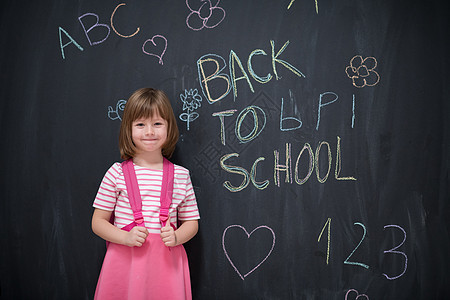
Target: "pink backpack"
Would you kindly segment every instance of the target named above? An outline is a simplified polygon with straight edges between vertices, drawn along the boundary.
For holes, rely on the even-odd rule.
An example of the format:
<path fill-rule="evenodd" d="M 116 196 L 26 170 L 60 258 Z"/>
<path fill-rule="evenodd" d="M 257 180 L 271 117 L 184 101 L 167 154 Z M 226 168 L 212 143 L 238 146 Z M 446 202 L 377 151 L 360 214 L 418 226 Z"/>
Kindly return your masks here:
<path fill-rule="evenodd" d="M 123 172 L 125 179 L 130 205 L 133 211 L 134 221 L 121 229 L 129 232 L 134 226 L 144 226 L 144 221 L 142 213 L 142 202 L 138 184 L 132 159 L 128 159 L 122 163 Z M 161 205 L 159 219 L 163 228 L 169 218 L 169 208 L 172 200 L 174 177 L 174 164 L 165 158 L 163 160 L 163 174 L 160 201 Z M 111 217 L 111 224 L 114 220 L 114 211 Z M 176 228 L 171 224 L 172 227 Z"/>

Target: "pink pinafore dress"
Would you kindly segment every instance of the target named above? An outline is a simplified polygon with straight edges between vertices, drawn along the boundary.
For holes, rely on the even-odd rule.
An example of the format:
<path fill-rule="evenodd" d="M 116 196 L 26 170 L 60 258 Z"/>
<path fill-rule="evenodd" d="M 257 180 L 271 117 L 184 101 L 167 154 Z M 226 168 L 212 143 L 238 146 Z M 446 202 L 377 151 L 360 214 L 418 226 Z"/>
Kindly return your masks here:
<path fill-rule="evenodd" d="M 166 299 L 171 300 L 192 299 L 188 261 L 186 253 L 183 246 L 169 247 L 165 246 L 159 234 L 150 233 L 147 237 L 146 242 L 140 247 L 130 247 L 109 242 L 98 282 L 94 299 L 103 300 L 121 300 Z M 134 214 L 135 221 L 121 229 L 129 231 L 135 226 L 144 226 L 142 212 L 142 206 L 139 189 L 131 158 L 122 164 L 131 206 Z M 164 158 L 163 169 L 163 179 L 161 191 L 161 200 L 160 219 L 163 227 L 168 219 L 168 210 L 172 197 L 174 165 Z"/>

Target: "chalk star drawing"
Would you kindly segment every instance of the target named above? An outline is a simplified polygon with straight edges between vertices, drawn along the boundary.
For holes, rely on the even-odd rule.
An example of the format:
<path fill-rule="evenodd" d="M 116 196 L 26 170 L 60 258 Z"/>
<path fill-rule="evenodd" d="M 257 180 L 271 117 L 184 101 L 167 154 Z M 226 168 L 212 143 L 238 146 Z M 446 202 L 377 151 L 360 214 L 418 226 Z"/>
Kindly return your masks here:
<path fill-rule="evenodd" d="M 186 4 L 191 12 L 186 19 L 186 25 L 191 29 L 195 31 L 199 31 L 205 28 L 211 29 L 219 25 L 224 19 L 226 14 L 224 8 L 218 7 L 220 0 L 218 0 L 213 6 L 212 1 L 208 0 L 202 0 L 198 9 L 195 11 L 189 3 L 193 1 L 186 0 Z"/>
<path fill-rule="evenodd" d="M 366 86 L 374 86 L 379 83 L 380 78 L 379 74 L 374 70 L 377 66 L 377 60 L 373 57 L 367 57 L 363 59 L 361 55 L 355 55 L 350 61 L 350 65 L 346 67 L 345 71 L 347 75 L 352 81 L 352 82 L 355 87 L 362 88 Z"/>
<path fill-rule="evenodd" d="M 120 117 L 119 111 L 123 111 L 127 102 L 126 100 L 119 100 L 116 105 L 115 109 L 114 110 L 112 106 L 108 106 L 108 116 L 111 120 L 115 120 L 117 119 L 122 120 L 121 115 Z"/>
<path fill-rule="evenodd" d="M 189 91 L 187 90 L 186 89 L 184 95 L 180 93 L 180 98 L 183 103 L 183 111 L 187 111 L 187 112 L 180 114 L 179 118 L 187 123 L 187 130 L 189 130 L 189 124 L 195 120 L 199 117 L 199 113 L 193 111 L 200 107 L 201 107 L 202 97 L 198 94 L 198 90 L 196 89 L 191 89 Z"/>
<path fill-rule="evenodd" d="M 222 238 L 222 244 L 224 253 L 231 265 L 237 273 L 242 280 L 246 280 L 244 279 L 258 268 L 265 262 L 272 252 L 275 245 L 275 234 L 273 230 L 269 227 L 264 225 L 257 227 L 252 231 L 249 234 L 248 232 L 243 226 L 239 225 L 230 225 L 224 230 Z M 248 241 L 249 240 L 252 234 L 256 232 L 258 230 L 269 230 L 272 236 L 272 245 L 266 256 L 254 267 L 250 271 L 245 274 L 241 274 L 241 273 L 235 265 L 231 259 L 226 249 L 225 242 L 225 237 L 227 233 L 227 231 L 231 228 L 238 228 L 244 231 L 244 232 L 247 236 Z"/>

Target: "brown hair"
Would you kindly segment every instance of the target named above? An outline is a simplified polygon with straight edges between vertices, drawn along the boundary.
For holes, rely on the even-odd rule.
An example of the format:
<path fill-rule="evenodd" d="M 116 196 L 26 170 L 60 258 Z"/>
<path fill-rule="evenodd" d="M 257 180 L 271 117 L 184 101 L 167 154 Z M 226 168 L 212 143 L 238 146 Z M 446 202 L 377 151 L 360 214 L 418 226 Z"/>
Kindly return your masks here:
<path fill-rule="evenodd" d="M 150 88 L 142 88 L 135 91 L 128 100 L 125 107 L 119 134 L 119 145 L 121 158 L 125 160 L 134 157 L 137 149 L 132 140 L 132 123 L 136 120 L 142 118 L 149 118 L 157 114 L 164 119 L 168 123 L 167 134 L 167 139 L 162 148 L 162 153 L 166 158 L 170 158 L 174 152 L 177 141 L 178 141 L 179 133 L 175 117 L 169 100 L 167 96 L 163 91 Z"/>

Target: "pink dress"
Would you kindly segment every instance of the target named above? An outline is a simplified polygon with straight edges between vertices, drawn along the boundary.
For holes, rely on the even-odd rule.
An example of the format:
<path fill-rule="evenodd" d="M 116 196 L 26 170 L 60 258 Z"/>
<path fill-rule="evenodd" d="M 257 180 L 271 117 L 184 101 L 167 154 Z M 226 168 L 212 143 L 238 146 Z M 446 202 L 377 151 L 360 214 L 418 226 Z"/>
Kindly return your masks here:
<path fill-rule="evenodd" d="M 144 299 L 192 299 L 188 261 L 184 247 L 180 245 L 175 247 L 166 247 L 160 238 L 159 211 L 156 200 L 161 192 L 161 182 L 157 176 L 162 176 L 162 171 L 147 169 L 135 165 L 136 175 L 140 187 L 142 199 L 142 210 L 145 226 L 150 232 L 142 247 L 131 247 L 112 243 L 108 246 L 97 285 L 94 299 L 104 300 L 115 299 L 131 299 L 135 300 Z M 121 165 L 116 163 L 107 172 L 101 184 L 93 207 L 108 210 L 116 209 L 115 223 L 120 227 L 122 220 L 133 220 L 132 211 L 126 207 L 128 196 L 122 170 Z M 175 171 L 172 203 L 169 210 L 172 225 L 176 224 L 177 216 L 179 220 L 193 220 L 199 218 L 198 209 L 188 171 L 180 166 L 176 166 Z M 154 220 L 157 214 L 159 219 Z"/>
<path fill-rule="evenodd" d="M 180 299 L 192 299 L 188 261 L 186 253 L 182 245 L 171 248 L 166 247 L 158 234 L 149 234 L 146 241 L 142 247 L 130 247 L 118 244 L 110 243 L 107 250 L 98 282 L 94 299 L 115 299 L 120 300 L 131 299 L 135 300 L 144 299 L 168 299 L 173 300 Z"/>

